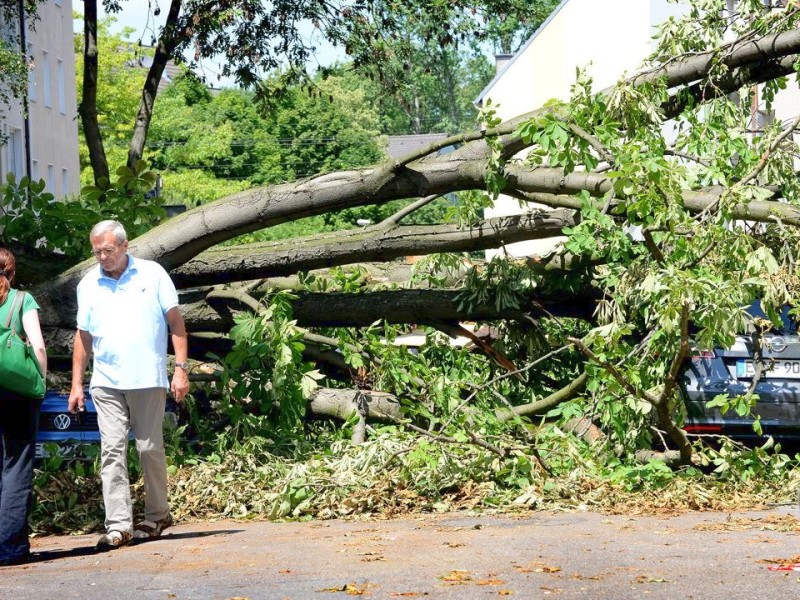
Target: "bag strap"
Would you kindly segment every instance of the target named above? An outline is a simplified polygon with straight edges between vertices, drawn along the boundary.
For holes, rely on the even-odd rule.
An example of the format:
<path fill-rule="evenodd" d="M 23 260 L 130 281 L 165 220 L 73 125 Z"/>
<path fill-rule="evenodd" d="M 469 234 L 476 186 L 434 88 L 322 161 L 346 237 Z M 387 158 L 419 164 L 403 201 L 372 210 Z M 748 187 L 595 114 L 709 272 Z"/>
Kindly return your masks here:
<path fill-rule="evenodd" d="M 18 290 L 13 301 L 6 318 L 5 327 L 11 329 L 16 336 L 17 317 L 21 314 L 25 292 L 20 291 Z"/>

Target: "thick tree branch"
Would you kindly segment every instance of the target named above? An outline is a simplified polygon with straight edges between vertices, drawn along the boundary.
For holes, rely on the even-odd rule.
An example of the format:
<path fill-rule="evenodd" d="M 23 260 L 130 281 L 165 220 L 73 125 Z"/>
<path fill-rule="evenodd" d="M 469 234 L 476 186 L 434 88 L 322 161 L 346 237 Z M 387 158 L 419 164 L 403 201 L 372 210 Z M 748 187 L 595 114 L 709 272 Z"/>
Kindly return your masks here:
<path fill-rule="evenodd" d="M 454 224 L 427 226 L 398 226 L 388 231 L 380 225 L 360 229 L 321 234 L 275 242 L 210 249 L 170 273 L 179 288 L 293 274 L 297 272 L 348 264 L 358 261 L 385 261 L 406 256 L 448 252 L 462 252 L 493 248 L 505 243 L 554 237 L 562 234 L 563 228 L 576 225 L 579 219 L 573 210 L 541 211 L 508 217 L 500 217 L 481 221 L 468 228 L 460 229 Z"/>
<path fill-rule="evenodd" d="M 435 194 L 419 199 L 390 216 L 377 225 L 380 227 L 387 228 L 395 226 L 404 218 L 442 196 Z"/>
<path fill-rule="evenodd" d="M 498 414 L 498 418 L 505 421 L 518 416 L 530 416 L 543 414 L 562 403 L 574 398 L 583 391 L 588 380 L 588 374 L 584 372 L 568 384 L 568 385 L 537 401 L 530 403 L 513 407 L 506 411 L 502 411 Z"/>
<path fill-rule="evenodd" d="M 580 318 L 591 320 L 594 309 L 591 293 L 569 296 L 563 292 L 549 296 L 533 295 L 518 309 L 497 309 L 494 305 L 488 306 L 460 307 L 459 297 L 460 291 L 430 290 L 396 290 L 356 294 L 334 293 L 301 293 L 292 302 L 293 316 L 301 327 L 364 327 L 382 319 L 395 324 L 419 324 L 433 320 L 448 321 L 487 321 L 503 319 L 513 319 L 528 322 L 531 317 L 541 316 L 544 310 L 558 316 Z M 200 292 L 182 297 L 182 308 L 188 329 L 195 331 L 225 332 L 232 327 L 235 308 L 224 302 L 219 292 L 208 298 L 213 306 L 206 301 L 206 293 Z M 220 302 L 212 301 L 215 296 Z"/>
<path fill-rule="evenodd" d="M 132 169 L 142 157 L 147 137 L 159 84 L 168 61 L 172 56 L 181 35 L 177 30 L 179 16 L 182 6 L 182 0 L 171 0 L 168 16 L 157 44 L 150 68 L 148 72 L 142 90 L 141 100 L 135 121 L 127 161 L 127 166 Z"/>
<path fill-rule="evenodd" d="M 661 394 L 661 402 L 666 404 L 677 386 L 679 375 L 689 351 L 689 334 L 688 327 L 690 311 L 689 300 L 684 300 L 681 310 L 680 323 L 680 334 L 679 347 L 674 356 L 669 370 L 666 376 L 664 387 Z"/>

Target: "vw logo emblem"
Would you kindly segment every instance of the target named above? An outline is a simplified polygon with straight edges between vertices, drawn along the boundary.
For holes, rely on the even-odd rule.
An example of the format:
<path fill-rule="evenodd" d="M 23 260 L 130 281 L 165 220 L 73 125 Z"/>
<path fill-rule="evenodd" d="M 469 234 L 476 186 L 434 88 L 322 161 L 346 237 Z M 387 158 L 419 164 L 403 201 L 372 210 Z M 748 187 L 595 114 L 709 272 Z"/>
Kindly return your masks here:
<path fill-rule="evenodd" d="M 71 419 L 69 415 L 61 413 L 55 417 L 53 423 L 56 429 L 61 430 L 65 430 L 69 428 L 71 424 Z"/>
<path fill-rule="evenodd" d="M 782 337 L 777 336 L 772 338 L 769 345 L 772 352 L 781 352 L 785 350 L 787 346 L 786 340 Z"/>

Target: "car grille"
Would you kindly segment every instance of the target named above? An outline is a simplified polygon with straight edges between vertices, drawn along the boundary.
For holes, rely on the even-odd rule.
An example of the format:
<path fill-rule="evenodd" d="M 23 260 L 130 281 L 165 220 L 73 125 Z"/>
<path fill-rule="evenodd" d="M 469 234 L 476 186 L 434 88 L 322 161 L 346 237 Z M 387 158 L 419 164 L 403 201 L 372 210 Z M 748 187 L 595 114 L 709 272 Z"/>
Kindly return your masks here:
<path fill-rule="evenodd" d="M 55 431 L 97 431 L 97 413 L 92 413 L 72 414 L 64 412 L 65 413 L 42 413 L 39 424 L 40 430 Z M 65 417 L 69 417 L 69 427 L 57 427 L 57 419 L 66 423 Z"/>

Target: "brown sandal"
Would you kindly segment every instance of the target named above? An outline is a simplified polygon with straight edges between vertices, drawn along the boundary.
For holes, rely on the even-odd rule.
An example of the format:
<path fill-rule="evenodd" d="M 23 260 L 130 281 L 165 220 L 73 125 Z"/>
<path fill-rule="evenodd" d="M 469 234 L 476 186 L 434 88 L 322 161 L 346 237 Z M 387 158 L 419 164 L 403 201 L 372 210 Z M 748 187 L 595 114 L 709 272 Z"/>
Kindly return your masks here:
<path fill-rule="evenodd" d="M 135 525 L 133 535 L 133 539 L 155 539 L 161 536 L 162 531 L 173 524 L 172 516 L 169 514 L 164 518 L 155 522 L 153 521 L 145 520 Z"/>

